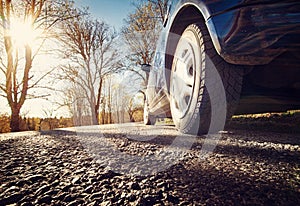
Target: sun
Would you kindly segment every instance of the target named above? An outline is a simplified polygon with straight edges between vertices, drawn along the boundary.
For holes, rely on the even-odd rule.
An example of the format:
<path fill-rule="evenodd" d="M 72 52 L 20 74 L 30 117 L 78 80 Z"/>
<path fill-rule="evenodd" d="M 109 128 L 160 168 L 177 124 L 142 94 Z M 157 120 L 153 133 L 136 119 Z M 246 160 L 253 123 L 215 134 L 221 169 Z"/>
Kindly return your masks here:
<path fill-rule="evenodd" d="M 12 18 L 10 24 L 10 35 L 14 44 L 16 48 L 22 47 L 27 45 L 32 46 L 34 43 L 39 34 L 39 32 L 33 28 L 33 27 L 30 20 L 24 20 L 16 18 Z"/>

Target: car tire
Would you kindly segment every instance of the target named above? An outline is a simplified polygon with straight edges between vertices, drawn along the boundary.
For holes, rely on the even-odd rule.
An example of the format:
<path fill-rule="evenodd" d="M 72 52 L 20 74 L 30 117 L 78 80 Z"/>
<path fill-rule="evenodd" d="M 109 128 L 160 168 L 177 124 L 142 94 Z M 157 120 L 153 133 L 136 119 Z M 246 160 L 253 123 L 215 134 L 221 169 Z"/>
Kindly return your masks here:
<path fill-rule="evenodd" d="M 151 115 L 149 112 L 149 108 L 146 102 L 144 104 L 144 112 L 143 117 L 145 126 L 146 125 L 154 125 L 156 121 L 156 120 L 155 116 Z"/>
<path fill-rule="evenodd" d="M 177 128 L 183 133 L 200 134 L 215 133 L 224 129 L 225 123 L 233 114 L 239 100 L 242 84 L 243 69 L 240 66 L 232 65 L 226 62 L 217 54 L 205 25 L 206 24 L 191 24 L 183 32 L 177 44 L 172 65 L 172 71 L 170 77 L 170 107 L 173 120 Z M 218 89 L 217 85 L 222 85 Z"/>

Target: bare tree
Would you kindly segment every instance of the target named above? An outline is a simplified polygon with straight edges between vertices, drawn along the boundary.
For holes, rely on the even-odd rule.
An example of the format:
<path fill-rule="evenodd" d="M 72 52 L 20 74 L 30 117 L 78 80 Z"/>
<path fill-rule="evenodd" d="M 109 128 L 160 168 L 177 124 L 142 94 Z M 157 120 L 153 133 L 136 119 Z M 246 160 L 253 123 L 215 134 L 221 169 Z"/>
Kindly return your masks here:
<path fill-rule="evenodd" d="M 59 120 L 55 117 L 54 112 L 55 114 L 55 110 L 53 108 L 51 109 L 43 109 L 43 111 L 45 118 L 41 119 L 40 124 L 45 123 L 43 124 L 48 124 L 48 126 L 49 130 L 53 130 L 54 128 L 58 128 L 59 126 Z"/>
<path fill-rule="evenodd" d="M 88 15 L 85 16 L 76 18 L 62 25 L 62 34 L 60 39 L 65 49 L 61 51 L 64 57 L 69 60 L 70 63 L 61 67 L 62 74 L 60 78 L 68 80 L 77 85 L 81 88 L 88 102 L 91 109 L 92 124 L 98 124 L 99 118 L 99 110 L 101 102 L 101 95 L 104 76 L 116 70 L 117 49 L 113 47 L 117 36 L 115 31 L 108 26 L 104 21 L 94 20 Z"/>
<path fill-rule="evenodd" d="M 67 107 L 73 119 L 73 123 L 75 126 L 90 125 L 92 122 L 87 119 L 90 113 L 90 109 L 87 103 L 88 103 L 84 95 L 82 88 L 75 84 L 73 84 L 73 85 L 64 89 L 63 95 L 65 95 L 61 98 L 63 99 L 63 103 L 56 102 L 59 106 L 60 107 Z"/>
<path fill-rule="evenodd" d="M 129 57 L 130 60 L 137 65 L 146 64 L 151 64 L 154 54 L 159 33 L 159 29 L 160 29 L 152 3 L 147 3 L 149 4 L 144 4 L 137 8 L 135 12 L 131 14 L 125 19 L 126 25 L 122 30 L 123 38 L 124 36 L 125 41 L 129 47 L 131 53 Z"/>
<path fill-rule="evenodd" d="M 154 54 L 158 37 L 169 11 L 170 0 L 140 0 L 135 5 L 136 8 L 134 12 L 128 15 L 128 16 L 125 20 L 126 26 L 122 29 L 122 33 L 127 44 L 129 45 L 131 53 L 131 60 L 138 64 L 151 64 Z"/>
<path fill-rule="evenodd" d="M 115 122 L 118 123 L 124 123 L 125 121 L 125 108 L 128 102 L 128 97 L 127 95 L 125 99 L 124 97 L 126 86 L 121 84 L 119 83 L 121 82 L 115 82 L 113 86 L 112 86 L 114 101 L 113 110 L 115 114 Z"/>
<path fill-rule="evenodd" d="M 0 48 L 1 52 L 0 59 L 0 70 L 4 80 L 0 82 L 0 95 L 7 99 L 11 112 L 11 119 L 10 123 L 11 131 L 20 131 L 20 111 L 27 98 L 40 98 L 46 95 L 36 95 L 28 92 L 37 87 L 50 71 L 37 77 L 32 74 L 32 69 L 34 66 L 34 60 L 41 49 L 47 38 L 47 34 L 49 34 L 52 28 L 59 22 L 69 18 L 69 11 L 72 4 L 68 3 L 68 0 L 55 0 L 51 1 L 43 0 L 28 0 L 24 1 L 12 0 L 0 0 L 0 12 L 1 18 L 0 22 L 1 32 Z"/>
<path fill-rule="evenodd" d="M 112 76 L 110 75 L 108 75 L 104 78 L 103 83 L 103 88 L 101 102 L 101 114 L 100 123 L 103 124 L 109 124 L 113 123 L 112 116 Z"/>
<path fill-rule="evenodd" d="M 141 70 L 140 68 L 142 64 L 151 64 L 153 60 L 160 31 L 163 25 L 164 17 L 167 13 L 169 0 L 140 0 L 135 5 L 136 8 L 134 12 L 128 15 L 128 16 L 125 20 L 126 26 L 122 30 L 123 37 L 125 41 L 129 48 L 129 55 L 123 63 L 125 66 L 126 70 L 132 72 L 132 75 L 141 80 L 141 91 L 147 86 L 148 74 Z"/>
<path fill-rule="evenodd" d="M 172 0 L 140 0 L 143 2 L 148 2 L 152 4 L 155 12 L 156 13 L 156 17 L 160 19 L 161 23 L 162 23 L 162 25 L 167 17 L 169 10 L 169 5 L 171 1 Z"/>
<path fill-rule="evenodd" d="M 126 72 L 123 76 L 123 81 L 119 79 L 115 81 L 113 81 L 117 78 L 112 78 L 112 82 L 111 91 L 108 92 L 114 101 L 110 103 L 111 110 L 113 114 L 114 119 L 113 117 L 114 122 L 119 123 L 125 122 L 129 120 L 130 121 L 134 121 L 134 120 L 133 116 L 137 109 L 141 106 L 141 102 L 136 100 L 142 95 L 139 93 L 141 80 L 140 79 L 136 79 L 134 75 L 129 75 L 131 74 L 130 72 Z M 130 81 L 130 84 L 126 83 Z"/>
<path fill-rule="evenodd" d="M 112 86 L 112 96 L 114 97 L 114 101 L 112 103 L 113 111 L 115 115 L 114 122 L 118 123 L 122 122 L 120 120 L 120 98 L 121 100 L 120 95 L 121 97 L 120 90 L 120 84 L 118 83 L 114 83 Z"/>
<path fill-rule="evenodd" d="M 134 122 L 134 118 L 133 117 L 134 111 L 133 98 L 129 98 L 129 103 L 128 101 L 127 108 L 126 109 L 129 116 L 129 118 L 130 122 Z"/>
<path fill-rule="evenodd" d="M 113 123 L 112 116 L 112 79 L 111 75 L 108 75 L 106 79 L 107 79 L 106 90 L 107 88 L 106 102 L 107 100 L 107 123 L 109 124 Z"/>

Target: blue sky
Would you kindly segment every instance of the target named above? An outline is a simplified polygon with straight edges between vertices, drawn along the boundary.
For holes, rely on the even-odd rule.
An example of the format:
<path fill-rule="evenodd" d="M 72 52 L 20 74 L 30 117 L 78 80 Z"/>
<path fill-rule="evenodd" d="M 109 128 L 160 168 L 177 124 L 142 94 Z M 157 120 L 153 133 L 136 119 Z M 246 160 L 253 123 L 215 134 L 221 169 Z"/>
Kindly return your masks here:
<path fill-rule="evenodd" d="M 98 18 L 103 20 L 110 25 L 116 27 L 114 28 L 119 29 L 122 27 L 123 23 L 123 19 L 126 18 L 129 13 L 133 11 L 134 7 L 132 4 L 133 0 L 75 0 L 75 4 L 76 3 L 81 6 L 88 6 L 90 11 L 94 17 Z"/>

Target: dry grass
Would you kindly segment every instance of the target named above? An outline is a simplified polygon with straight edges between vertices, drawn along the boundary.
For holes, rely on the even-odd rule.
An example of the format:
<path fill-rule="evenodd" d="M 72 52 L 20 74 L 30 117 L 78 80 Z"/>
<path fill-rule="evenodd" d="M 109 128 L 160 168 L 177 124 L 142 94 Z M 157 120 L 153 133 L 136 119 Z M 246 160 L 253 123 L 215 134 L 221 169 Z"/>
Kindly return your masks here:
<path fill-rule="evenodd" d="M 251 130 L 268 131 L 288 133 L 300 133 L 300 110 L 291 110 L 293 111 L 289 111 L 281 113 L 273 113 L 253 114 L 233 116 L 232 120 L 231 121 L 226 128 L 231 129 L 244 129 Z"/>

